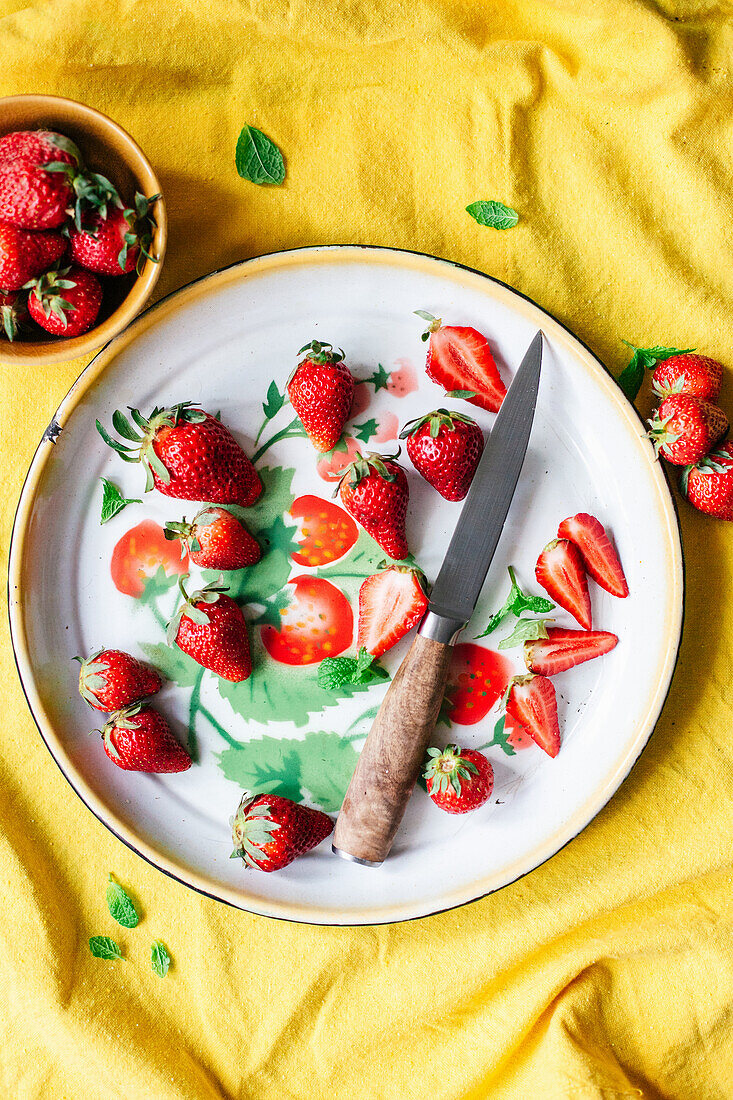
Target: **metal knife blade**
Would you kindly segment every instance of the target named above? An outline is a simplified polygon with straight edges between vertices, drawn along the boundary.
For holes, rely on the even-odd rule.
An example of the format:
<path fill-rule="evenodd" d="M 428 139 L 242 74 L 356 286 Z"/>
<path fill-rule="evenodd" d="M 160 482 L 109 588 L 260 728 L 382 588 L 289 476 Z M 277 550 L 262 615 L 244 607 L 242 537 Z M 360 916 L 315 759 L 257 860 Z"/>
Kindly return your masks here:
<path fill-rule="evenodd" d="M 465 626 L 472 615 L 502 531 L 525 457 L 533 421 L 540 378 L 543 343 L 542 332 L 538 332 L 529 347 L 503 401 L 475 474 L 429 601 L 429 613 Z"/>

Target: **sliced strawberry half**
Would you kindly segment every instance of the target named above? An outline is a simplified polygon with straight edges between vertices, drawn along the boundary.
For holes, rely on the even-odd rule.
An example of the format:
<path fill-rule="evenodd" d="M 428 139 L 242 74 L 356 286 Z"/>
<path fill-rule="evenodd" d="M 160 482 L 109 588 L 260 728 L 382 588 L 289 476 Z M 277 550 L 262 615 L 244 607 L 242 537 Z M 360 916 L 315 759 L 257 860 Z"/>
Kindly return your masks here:
<path fill-rule="evenodd" d="M 361 586 L 359 594 L 358 648 L 363 647 L 375 657 L 381 656 L 417 625 L 427 609 L 428 601 L 424 589 L 424 578 L 420 571 L 410 567 L 391 565 L 380 572 L 367 578 Z"/>
<path fill-rule="evenodd" d="M 556 539 L 549 543 L 540 554 L 535 569 L 536 579 L 549 594 L 555 602 L 569 612 L 587 630 L 592 629 L 592 618 L 591 605 L 583 559 L 574 543 L 566 539 Z"/>
<path fill-rule="evenodd" d="M 417 314 L 430 323 L 425 336 L 429 336 L 429 345 L 425 372 L 433 381 L 444 387 L 447 392 L 460 391 L 473 393 L 467 400 L 473 404 L 488 411 L 497 412 L 507 391 L 501 378 L 486 338 L 473 327 L 443 326 L 441 321 L 422 311 Z"/>
<path fill-rule="evenodd" d="M 512 724 L 521 726 L 540 748 L 553 758 L 557 756 L 561 746 L 555 690 L 550 680 L 544 675 L 531 675 L 516 677 L 510 683 L 506 699 L 506 713 Z"/>
<path fill-rule="evenodd" d="M 622 566 L 616 551 L 604 527 L 596 517 L 587 513 L 579 513 L 561 522 L 558 529 L 558 538 L 568 540 L 575 544 L 580 552 L 587 572 L 604 590 L 617 597 L 624 598 L 628 596 L 629 590 Z"/>
<path fill-rule="evenodd" d="M 551 676 L 609 652 L 618 644 L 618 637 L 613 633 L 601 631 L 583 631 L 560 628 L 548 628 L 548 638 L 524 642 L 524 655 L 528 669 L 533 673 Z"/>

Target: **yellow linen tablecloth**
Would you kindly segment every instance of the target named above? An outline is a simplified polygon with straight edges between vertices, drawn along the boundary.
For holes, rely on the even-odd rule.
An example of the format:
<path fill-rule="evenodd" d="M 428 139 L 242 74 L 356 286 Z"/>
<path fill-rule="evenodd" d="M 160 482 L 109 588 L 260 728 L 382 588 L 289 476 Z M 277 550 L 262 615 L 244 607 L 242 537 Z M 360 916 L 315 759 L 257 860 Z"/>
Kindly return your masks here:
<path fill-rule="evenodd" d="M 704 1100 L 733 1097 L 732 705 L 733 528 L 681 506 L 688 584 L 684 641 L 671 695 L 647 750 L 617 796 L 585 831 L 547 864 L 502 892 L 455 912 L 388 928 L 324 929 L 255 918 L 199 896 L 158 873 L 115 840 L 74 795 L 43 746 L 20 694 L 4 619 L 0 722 L 0 1095 L 11 1100 L 189 1100 L 347 1097 L 351 1100 L 512 1100 L 638 1097 Z M 512 0 L 187 0 L 144 5 L 140 0 L 0 0 L 0 93 L 49 92 L 82 100 L 113 116 L 135 136 L 154 162 L 167 196 L 172 234 L 160 294 L 218 266 L 266 251 L 313 243 L 360 242 L 409 247 L 465 262 L 507 281 L 559 316 L 615 370 L 626 360 L 621 336 L 640 344 L 693 345 L 733 365 L 733 243 L 731 215 L 733 136 L 733 10 L 712 0 Z M 42 369 L 2 366 L 2 550 L 4 557 L 23 474 L 51 414 L 83 363 Z M 110 869 L 142 899 L 148 935 L 126 936 L 131 962 L 105 965 L 88 954 L 89 931 L 112 929 L 103 898 Z M 265 129 L 286 152 L 289 176 L 283 189 L 258 188 L 237 178 L 232 161 L 237 133 L 246 121 Z M 504 233 L 479 228 L 463 210 L 479 197 L 503 199 L 522 213 L 518 228 Z M 169 943 L 176 965 L 164 982 L 149 970 L 149 941 L 155 934 Z M 721 402 L 733 409 L 730 371 Z"/>

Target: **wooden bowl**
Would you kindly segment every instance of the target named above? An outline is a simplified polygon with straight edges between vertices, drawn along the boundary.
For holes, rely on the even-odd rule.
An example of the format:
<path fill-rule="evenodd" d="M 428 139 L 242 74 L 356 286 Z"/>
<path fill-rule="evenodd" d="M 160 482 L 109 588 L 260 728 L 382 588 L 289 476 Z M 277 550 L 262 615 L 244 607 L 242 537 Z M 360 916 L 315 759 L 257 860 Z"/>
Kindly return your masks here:
<path fill-rule="evenodd" d="M 0 99 L 0 136 L 18 130 L 46 129 L 63 133 L 78 145 L 88 167 L 107 176 L 117 188 L 124 201 L 131 203 L 137 190 L 148 197 L 161 192 L 160 184 L 148 160 L 131 136 L 114 121 L 86 105 L 64 98 L 40 95 L 21 95 Z M 157 223 L 152 250 L 159 262 L 146 261 L 141 273 L 104 278 L 104 299 L 96 325 L 85 334 L 67 339 L 42 335 L 13 340 L 0 339 L 0 361 L 14 361 L 29 364 L 68 361 L 92 352 L 105 344 L 127 326 L 146 304 L 158 280 L 166 247 L 167 229 L 165 205 L 162 197 L 155 205 L 153 212 Z"/>

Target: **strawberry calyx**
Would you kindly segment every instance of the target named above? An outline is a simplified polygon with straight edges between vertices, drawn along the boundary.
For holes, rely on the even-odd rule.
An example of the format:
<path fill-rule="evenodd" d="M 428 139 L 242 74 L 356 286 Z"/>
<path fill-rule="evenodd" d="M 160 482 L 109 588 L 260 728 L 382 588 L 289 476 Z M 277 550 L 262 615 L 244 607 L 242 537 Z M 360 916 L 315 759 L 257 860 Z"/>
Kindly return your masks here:
<path fill-rule="evenodd" d="M 417 433 L 425 424 L 429 424 L 429 433 L 431 438 L 437 438 L 442 427 L 446 426 L 449 431 L 455 431 L 455 422 L 471 425 L 476 425 L 476 421 L 464 414 L 448 410 L 442 407 L 406 423 L 398 438 L 404 439 Z M 462 396 L 470 391 L 454 391 L 452 397 L 458 393 Z M 474 396 L 472 390 L 470 396 Z"/>
<path fill-rule="evenodd" d="M 718 449 L 710 452 L 695 464 L 690 464 L 683 467 L 680 477 L 680 490 L 687 498 L 689 477 L 692 470 L 708 475 L 715 473 L 728 473 L 733 466 L 733 458 L 726 450 Z"/>
<path fill-rule="evenodd" d="M 503 694 L 501 702 L 502 707 L 506 710 L 507 702 L 514 686 L 523 687 L 534 679 L 537 674 L 533 673 L 526 673 L 514 676 L 509 682 Z"/>
<path fill-rule="evenodd" d="M 202 589 L 190 594 L 186 590 L 184 582 L 188 581 L 189 573 L 179 576 L 178 585 L 183 601 L 176 610 L 168 625 L 167 632 L 167 642 L 170 646 L 175 643 L 181 620 L 184 616 L 198 625 L 207 625 L 210 620 L 208 615 L 195 604 L 202 603 L 214 605 L 218 600 L 220 595 L 228 591 L 229 587 L 223 584 L 223 575 L 205 585 Z"/>
<path fill-rule="evenodd" d="M 146 704 L 142 702 L 136 702 L 111 714 L 107 721 L 100 731 L 107 751 L 116 761 L 122 758 L 111 740 L 112 731 L 116 728 L 129 730 L 137 728 L 138 722 L 134 720 Z"/>
<path fill-rule="evenodd" d="M 663 446 L 672 444 L 678 441 L 683 433 L 676 432 L 668 427 L 669 423 L 674 417 L 674 413 L 662 418 L 656 412 L 653 417 L 648 420 L 650 426 L 650 430 L 647 434 L 654 447 L 655 453 L 658 456 Z"/>
<path fill-rule="evenodd" d="M 333 364 L 344 361 L 345 357 L 345 352 L 341 349 L 335 350 L 332 344 L 321 342 L 313 339 L 311 342 L 305 345 L 298 351 L 298 355 L 305 355 L 303 362 L 307 361 L 318 365 Z"/>
<path fill-rule="evenodd" d="M 79 656 L 72 657 L 80 663 L 79 684 L 79 691 L 84 699 L 93 706 L 98 702 L 96 692 L 103 691 L 106 686 L 106 679 L 103 673 L 107 672 L 109 665 L 105 662 L 96 660 L 104 650 L 98 650 L 85 659 Z"/>
<path fill-rule="evenodd" d="M 130 229 L 124 233 L 124 244 L 118 256 L 119 267 L 124 271 L 129 249 L 136 246 L 140 249 L 136 265 L 137 275 L 141 274 L 145 259 L 149 260 L 154 263 L 160 262 L 160 258 L 151 254 L 151 250 L 154 232 L 157 227 L 157 223 L 151 211 L 153 204 L 161 198 L 160 192 L 148 198 L 136 191 L 134 208 L 123 208 L 123 216 Z"/>
<path fill-rule="evenodd" d="M 427 751 L 429 759 L 422 777 L 430 783 L 430 794 L 437 793 L 446 794 L 452 789 L 459 798 L 461 794 L 461 780 L 469 780 L 474 775 L 478 774 L 478 769 L 474 763 L 462 756 L 462 751 L 458 745 L 450 744 L 443 750 L 431 747 Z"/>
<path fill-rule="evenodd" d="M 74 208 L 69 210 L 69 214 L 73 216 L 75 226 L 79 231 L 83 231 L 84 214 L 90 211 L 97 213 L 103 218 L 107 217 L 109 206 L 115 206 L 123 210 L 123 203 L 116 189 L 107 177 L 95 172 L 77 173 L 73 178 L 73 187 L 75 195 Z"/>
<path fill-rule="evenodd" d="M 185 518 L 180 522 L 174 521 L 167 522 L 164 529 L 164 537 L 169 541 L 180 539 L 182 543 L 181 552 L 181 558 L 185 557 L 187 551 L 194 553 L 201 551 L 201 544 L 197 536 L 197 531 L 199 527 L 209 526 L 217 520 L 217 513 L 204 506 L 189 523 Z"/>
<path fill-rule="evenodd" d="M 654 380 L 652 384 L 652 389 L 655 396 L 661 400 L 686 392 L 686 387 L 690 384 L 686 374 L 682 372 L 673 382 L 661 385 L 658 381 Z"/>
<path fill-rule="evenodd" d="M 387 571 L 412 574 L 426 597 L 430 594 L 430 583 L 422 569 L 419 566 L 407 563 L 391 562 L 386 559 L 382 559 L 377 565 L 377 571 Z"/>
<path fill-rule="evenodd" d="M 39 302 L 47 319 L 53 314 L 66 326 L 67 322 L 66 311 L 75 311 L 77 307 L 62 296 L 62 291 L 72 289 L 78 284 L 74 281 L 66 278 L 70 270 L 70 265 L 63 268 L 52 269 L 26 283 L 23 288 L 28 290 Z"/>
<path fill-rule="evenodd" d="M 27 310 L 24 301 L 17 292 L 8 292 L 0 289 L 0 321 L 6 337 L 12 342 L 17 336 L 23 322 L 27 317 Z"/>
<path fill-rule="evenodd" d="M 272 806 L 264 802 L 257 806 L 253 814 L 249 812 L 253 804 L 260 796 L 256 793 L 246 792 L 242 798 L 236 813 L 231 820 L 233 842 L 235 846 L 229 858 L 241 858 L 247 867 L 258 867 L 257 859 L 267 858 L 263 849 L 274 840 L 274 834 L 281 828 L 280 823 L 272 818 Z"/>
<path fill-rule="evenodd" d="M 97 429 L 106 444 L 116 451 L 124 461 L 142 464 L 146 472 L 145 492 L 150 491 L 154 486 L 154 473 L 165 486 L 170 483 L 171 475 L 156 452 L 153 445 L 157 434 L 162 428 L 172 428 L 181 423 L 204 423 L 207 415 L 200 409 L 193 407 L 192 402 L 186 401 L 168 408 L 155 407 L 147 419 L 136 408 L 128 407 L 132 418 L 140 432 L 135 431 L 127 417 L 119 410 L 115 410 L 112 417 L 113 428 L 129 443 L 124 444 L 109 435 L 99 420 L 95 421 Z"/>
<path fill-rule="evenodd" d="M 355 488 L 361 480 L 373 473 L 391 484 L 396 478 L 396 474 L 388 469 L 386 463 L 395 461 L 401 453 L 399 446 L 397 450 L 393 455 L 383 455 L 379 453 L 371 452 L 366 455 L 357 453 L 353 461 L 344 467 L 333 494 L 335 498 L 343 482 L 348 480 Z"/>
<path fill-rule="evenodd" d="M 421 338 L 424 343 L 429 339 L 431 334 L 438 331 L 442 326 L 442 319 L 436 317 L 426 311 L 420 310 L 414 310 L 414 314 L 427 322 L 429 327 L 422 333 Z"/>

